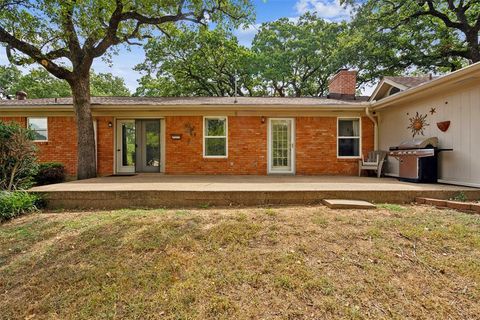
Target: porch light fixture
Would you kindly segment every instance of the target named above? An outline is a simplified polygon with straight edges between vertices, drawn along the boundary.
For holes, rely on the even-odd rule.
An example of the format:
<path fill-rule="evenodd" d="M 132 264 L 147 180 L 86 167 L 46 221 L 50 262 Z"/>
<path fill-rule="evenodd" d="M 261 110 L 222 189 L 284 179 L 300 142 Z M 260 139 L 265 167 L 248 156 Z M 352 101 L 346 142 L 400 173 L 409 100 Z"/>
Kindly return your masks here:
<path fill-rule="evenodd" d="M 262 116 L 261 119 L 261 123 L 264 124 L 266 120 L 265 116 Z"/>
<path fill-rule="evenodd" d="M 108 123 L 108 127 L 111 128 L 113 127 L 113 125 L 111 121 L 109 122 Z"/>

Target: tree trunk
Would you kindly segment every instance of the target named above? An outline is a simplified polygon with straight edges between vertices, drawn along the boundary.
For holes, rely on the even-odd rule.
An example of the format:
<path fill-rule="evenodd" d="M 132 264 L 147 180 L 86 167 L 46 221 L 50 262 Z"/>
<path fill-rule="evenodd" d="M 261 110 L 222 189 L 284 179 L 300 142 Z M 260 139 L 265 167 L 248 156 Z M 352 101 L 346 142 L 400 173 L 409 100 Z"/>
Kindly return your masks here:
<path fill-rule="evenodd" d="M 478 32 L 472 31 L 468 32 L 470 33 L 466 33 L 466 39 L 470 54 L 470 59 L 471 59 L 473 63 L 479 62 L 480 60 L 480 49 Z"/>
<path fill-rule="evenodd" d="M 77 179 L 81 180 L 96 177 L 96 158 L 95 141 L 93 119 L 91 111 L 90 90 L 90 76 L 88 72 L 84 75 L 79 76 L 70 84 L 73 97 L 73 104 L 76 118 L 77 128 Z"/>

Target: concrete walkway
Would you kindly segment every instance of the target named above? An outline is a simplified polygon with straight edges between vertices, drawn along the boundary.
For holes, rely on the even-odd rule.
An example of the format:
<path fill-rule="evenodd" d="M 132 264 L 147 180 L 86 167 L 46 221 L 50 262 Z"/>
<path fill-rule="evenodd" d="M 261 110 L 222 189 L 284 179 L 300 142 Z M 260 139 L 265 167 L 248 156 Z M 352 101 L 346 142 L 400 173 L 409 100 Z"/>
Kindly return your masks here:
<path fill-rule="evenodd" d="M 84 208 L 103 208 L 150 207 L 183 207 L 205 205 L 258 205 L 281 204 L 302 204 L 319 203 L 324 199 L 339 199 L 362 200 L 374 202 L 406 203 L 415 201 L 415 197 L 450 198 L 462 192 L 472 199 L 480 199 L 480 189 L 438 184 L 420 184 L 400 182 L 392 178 L 347 177 L 343 176 L 179 176 L 155 174 L 140 174 L 133 176 L 112 176 L 32 188 L 31 192 L 42 194 L 47 200 L 49 208 L 65 208 L 69 209 Z"/>

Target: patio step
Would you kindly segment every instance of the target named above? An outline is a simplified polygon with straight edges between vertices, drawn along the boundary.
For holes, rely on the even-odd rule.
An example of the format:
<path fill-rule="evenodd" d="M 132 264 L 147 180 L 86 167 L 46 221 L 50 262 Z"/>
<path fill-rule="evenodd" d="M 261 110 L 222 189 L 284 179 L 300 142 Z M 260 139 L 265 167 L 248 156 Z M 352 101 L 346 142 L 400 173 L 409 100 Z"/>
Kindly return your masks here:
<path fill-rule="evenodd" d="M 371 203 L 366 201 L 356 200 L 334 199 L 325 199 L 321 201 L 324 205 L 332 209 L 376 209 L 376 206 Z"/>

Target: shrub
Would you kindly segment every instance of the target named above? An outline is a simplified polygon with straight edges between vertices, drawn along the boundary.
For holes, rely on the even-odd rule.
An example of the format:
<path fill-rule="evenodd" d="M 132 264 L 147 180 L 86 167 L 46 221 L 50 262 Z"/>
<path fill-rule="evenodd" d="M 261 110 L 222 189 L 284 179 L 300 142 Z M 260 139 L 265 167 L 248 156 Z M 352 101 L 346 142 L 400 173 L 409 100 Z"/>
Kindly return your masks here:
<path fill-rule="evenodd" d="M 33 141 L 34 135 L 32 131 L 15 123 L 4 123 L 0 121 L 0 190 L 14 190 L 28 188 L 32 185 L 33 179 L 37 169 L 36 157 L 35 156 L 36 148 Z"/>
<path fill-rule="evenodd" d="M 41 204 L 41 199 L 39 196 L 23 191 L 18 191 L 12 192 L 6 191 L 2 191 L 0 194 L 0 222 L 6 221 L 20 215 L 32 212 L 38 210 Z"/>
<path fill-rule="evenodd" d="M 45 185 L 64 182 L 66 178 L 66 171 L 65 167 L 62 163 L 52 162 L 47 163 L 43 163 L 39 165 L 37 174 L 35 175 L 35 180 L 38 185 Z"/>

